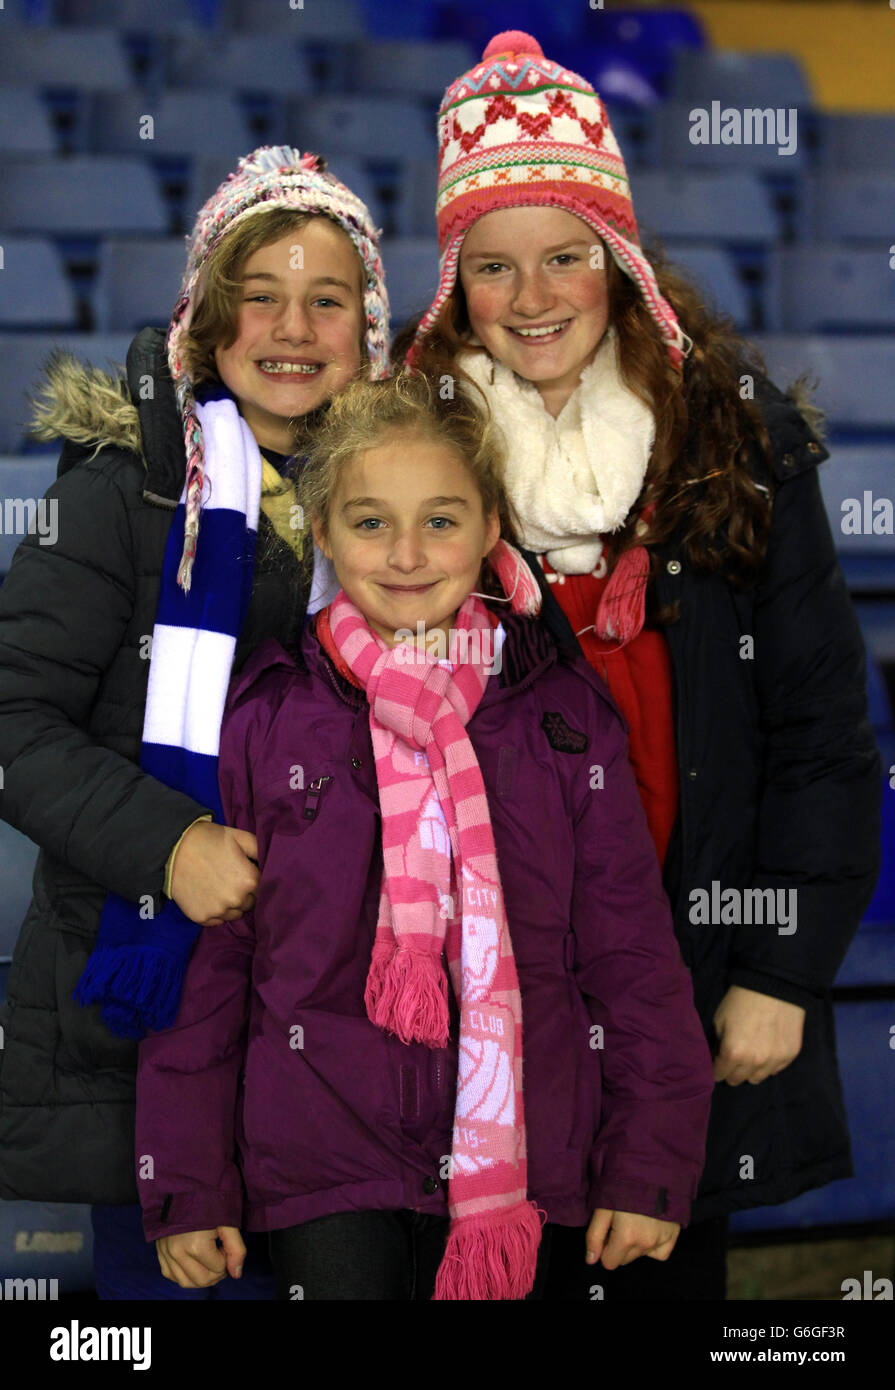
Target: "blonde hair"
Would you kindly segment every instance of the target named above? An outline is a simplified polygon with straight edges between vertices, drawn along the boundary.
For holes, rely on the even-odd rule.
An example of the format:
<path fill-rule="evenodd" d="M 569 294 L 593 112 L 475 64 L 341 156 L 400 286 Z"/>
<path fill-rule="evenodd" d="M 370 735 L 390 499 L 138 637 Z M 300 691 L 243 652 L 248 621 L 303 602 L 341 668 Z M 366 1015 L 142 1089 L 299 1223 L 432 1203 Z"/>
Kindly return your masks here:
<path fill-rule="evenodd" d="M 224 237 L 205 262 L 200 280 L 201 294 L 183 341 L 182 356 L 186 371 L 194 385 L 220 380 L 215 358 L 216 348 L 229 348 L 237 338 L 239 298 L 243 285 L 242 274 L 249 258 L 257 251 L 302 228 L 314 218 L 323 217 L 339 230 L 351 246 L 360 270 L 359 302 L 361 307 L 361 367 L 368 361 L 363 309 L 363 290 L 366 274 L 361 257 L 347 233 L 337 220 L 324 213 L 302 211 L 276 205 L 245 218 Z"/>
<path fill-rule="evenodd" d="M 390 437 L 414 434 L 452 449 L 467 470 L 480 496 L 485 517 L 497 510 L 502 538 L 518 546 L 519 524 L 505 491 L 503 447 L 483 397 L 481 410 L 467 387 L 458 391 L 453 376 L 442 376 L 438 385 L 423 373 L 414 370 L 374 382 L 359 379 L 333 398 L 313 437 L 299 483 L 301 501 L 307 521 L 317 521 L 324 536 L 329 534 L 332 504 L 345 466 L 365 450 L 375 447 Z M 487 592 L 497 596 L 503 593 L 497 581 L 486 571 Z"/>

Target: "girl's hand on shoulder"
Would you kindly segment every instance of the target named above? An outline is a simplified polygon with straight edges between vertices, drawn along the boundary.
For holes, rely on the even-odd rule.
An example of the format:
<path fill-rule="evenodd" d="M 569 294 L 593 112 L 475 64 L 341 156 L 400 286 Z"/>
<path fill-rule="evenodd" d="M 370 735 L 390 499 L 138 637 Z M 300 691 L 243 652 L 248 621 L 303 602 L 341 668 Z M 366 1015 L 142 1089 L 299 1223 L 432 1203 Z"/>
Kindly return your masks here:
<path fill-rule="evenodd" d="M 602 1265 L 609 1270 L 628 1264 L 642 1255 L 665 1261 L 673 1249 L 681 1228 L 678 1223 L 664 1221 L 639 1214 L 605 1209 L 595 1209 L 586 1236 L 586 1263 L 593 1264 L 602 1256 Z"/>
<path fill-rule="evenodd" d="M 155 1242 L 162 1275 L 183 1288 L 210 1288 L 229 1275 L 235 1278 L 240 1277 L 246 1249 L 238 1227 L 220 1226 L 214 1229 L 177 1234 L 159 1238 Z M 217 1248 L 216 1239 L 221 1241 L 222 1249 Z"/>
<path fill-rule="evenodd" d="M 745 1081 L 755 1085 L 785 1069 L 799 1053 L 802 1045 L 805 1008 L 738 985 L 728 989 L 714 1015 L 713 1022 L 719 1041 L 719 1050 L 713 1061 L 714 1079 L 735 1086 Z"/>

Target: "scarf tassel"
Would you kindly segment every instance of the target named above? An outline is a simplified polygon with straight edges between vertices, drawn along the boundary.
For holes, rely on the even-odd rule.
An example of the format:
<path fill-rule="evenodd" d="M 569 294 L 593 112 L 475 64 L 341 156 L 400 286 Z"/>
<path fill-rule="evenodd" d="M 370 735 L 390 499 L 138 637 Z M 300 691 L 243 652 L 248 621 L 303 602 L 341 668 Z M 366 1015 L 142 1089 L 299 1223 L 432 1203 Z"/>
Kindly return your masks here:
<path fill-rule="evenodd" d="M 647 549 L 642 545 L 623 552 L 606 585 L 598 608 L 595 626 L 597 634 L 602 640 L 616 640 L 623 646 L 637 636 L 643 627 L 645 614 L 645 596 L 650 564 Z"/>
<path fill-rule="evenodd" d="M 434 1300 L 522 1300 L 531 1290 L 535 1280 L 537 1253 L 541 1236 L 541 1222 L 535 1201 L 518 1203 L 501 1216 L 471 1217 L 451 1225 L 444 1256 L 436 1277 Z"/>
<path fill-rule="evenodd" d="M 374 944 L 365 993 L 365 1000 L 368 1016 L 377 1026 L 395 1034 L 403 1043 L 420 1042 L 432 1047 L 447 1047 L 449 1039 L 449 1014 L 447 978 L 440 957 L 429 951 L 419 951 L 389 942 Z"/>
<path fill-rule="evenodd" d="M 117 1035 L 139 1040 L 145 1036 L 147 1029 L 160 1030 L 170 1027 L 178 1017 L 187 961 L 174 959 L 170 954 L 146 948 L 119 946 L 94 950 L 73 993 L 78 1005 L 84 1006 L 97 1002 L 101 1003 L 101 1017 L 108 1028 Z"/>

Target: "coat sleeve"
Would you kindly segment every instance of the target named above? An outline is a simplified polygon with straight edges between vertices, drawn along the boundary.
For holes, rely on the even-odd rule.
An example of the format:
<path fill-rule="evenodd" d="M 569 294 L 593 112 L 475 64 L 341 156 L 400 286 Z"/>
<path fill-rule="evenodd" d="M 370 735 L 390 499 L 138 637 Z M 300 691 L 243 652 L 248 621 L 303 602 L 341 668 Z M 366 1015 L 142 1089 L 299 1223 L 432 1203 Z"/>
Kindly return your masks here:
<path fill-rule="evenodd" d="M 209 809 L 145 773 L 135 762 L 97 741 L 86 730 L 103 681 L 118 657 L 135 602 L 135 556 L 125 495 L 106 467 L 85 464 L 66 471 L 45 494 L 58 520 L 54 544 L 42 544 L 36 533 L 25 536 L 0 587 L 0 765 L 3 775 L 0 809 L 1 817 L 54 856 L 103 887 L 133 901 L 162 892 L 166 859 L 186 826 Z"/>
<path fill-rule="evenodd" d="M 601 1070 L 602 1113 L 591 1154 L 589 1206 L 636 1212 L 686 1225 L 702 1171 L 713 1084 L 711 1056 L 693 1001 L 692 983 L 680 953 L 654 847 L 627 754 L 627 743 L 620 720 L 600 699 L 592 700 L 598 723 L 590 746 L 603 770 L 603 787 L 591 788 L 589 777 L 577 802 L 575 821 L 576 866 L 572 910 L 576 977 L 590 1017 L 592 1057 Z"/>
<path fill-rule="evenodd" d="M 764 774 L 757 824 L 755 889 L 775 891 L 789 920 L 775 929 L 765 925 L 741 926 L 733 937 L 728 964 L 728 982 L 800 1004 L 830 989 L 874 891 L 880 867 L 882 764 L 867 716 L 864 643 L 836 554 L 815 466 L 777 487 L 770 543 L 754 604 L 755 672 L 764 750 Z"/>
<path fill-rule="evenodd" d="M 136 1130 L 137 1181 L 147 1242 L 166 1235 L 243 1224 L 244 1189 L 237 1159 L 236 1114 L 245 1054 L 255 939 L 254 911 L 234 921 L 202 929 L 187 970 L 179 1015 L 170 1029 L 148 1035 L 138 1047 Z M 257 737 L 257 705 L 248 700 L 231 713 L 228 705 L 222 724 L 219 760 L 220 789 L 226 824 L 255 833 L 250 770 Z"/>

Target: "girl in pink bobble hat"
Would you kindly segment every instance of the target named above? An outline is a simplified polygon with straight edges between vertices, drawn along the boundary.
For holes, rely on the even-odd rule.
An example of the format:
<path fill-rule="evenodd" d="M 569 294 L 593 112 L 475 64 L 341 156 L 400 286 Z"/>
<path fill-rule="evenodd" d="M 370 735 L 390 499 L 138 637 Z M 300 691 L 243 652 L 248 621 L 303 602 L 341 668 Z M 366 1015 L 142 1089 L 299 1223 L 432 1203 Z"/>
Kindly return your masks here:
<path fill-rule="evenodd" d="M 818 437 L 820 415 L 795 388 L 785 394 L 769 381 L 759 356 L 657 252 L 643 252 L 626 167 L 601 98 L 584 78 L 546 56 L 532 35 L 510 30 L 493 37 L 479 63 L 448 86 L 438 113 L 438 287 L 429 309 L 395 344 L 413 366 L 481 388 L 506 447 L 508 495 L 520 521 L 522 545 L 535 554 L 586 658 L 609 686 L 627 721 L 631 759 L 714 1061 L 715 1090 L 705 1169 L 691 1220 L 667 1262 L 638 1259 L 622 1270 L 608 1231 L 618 1232 L 626 1215 L 599 1211 L 587 1233 L 570 1231 L 564 1291 L 592 1298 L 582 1247 L 603 1260 L 598 1282 L 607 1297 L 724 1297 L 726 1220 L 731 1211 L 780 1202 L 852 1172 L 836 1061 L 830 988 L 875 884 L 878 867 L 879 767 L 864 715 L 863 645 L 826 523 L 815 467 L 827 454 Z M 756 919 L 730 904 L 772 892 L 798 895 L 798 926 Z M 734 895 L 722 912 L 710 893 Z"/>

